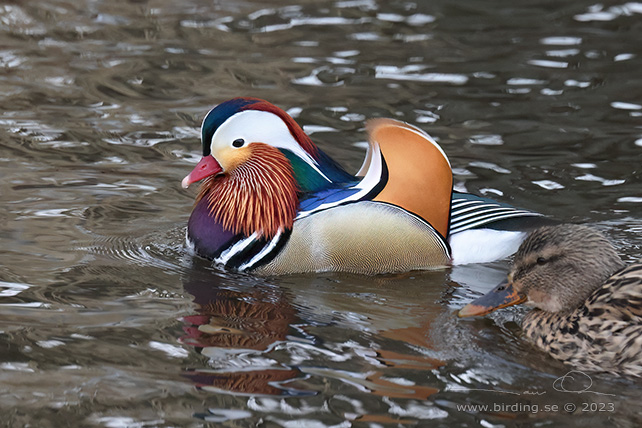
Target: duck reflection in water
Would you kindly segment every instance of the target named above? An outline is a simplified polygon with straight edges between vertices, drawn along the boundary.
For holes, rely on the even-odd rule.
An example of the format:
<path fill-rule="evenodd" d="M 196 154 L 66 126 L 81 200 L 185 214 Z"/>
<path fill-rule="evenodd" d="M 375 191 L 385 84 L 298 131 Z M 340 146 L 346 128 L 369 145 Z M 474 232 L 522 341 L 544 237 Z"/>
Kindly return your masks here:
<path fill-rule="evenodd" d="M 295 310 L 289 303 L 284 291 L 268 284 L 257 284 L 255 279 L 236 278 L 234 286 L 209 272 L 206 278 L 192 278 L 184 283 L 184 289 L 192 295 L 199 314 L 184 317 L 186 335 L 181 338 L 182 343 L 195 347 L 198 352 L 213 359 L 229 359 L 231 355 L 237 357 L 239 370 L 193 369 L 184 375 L 193 381 L 200 389 L 246 395 L 309 395 L 314 393 L 286 385 L 305 376 L 296 368 L 274 365 L 263 367 L 251 362 L 252 354 L 267 352 L 275 345 L 285 340 L 292 329 L 291 325 L 299 323 Z"/>
<path fill-rule="evenodd" d="M 425 334 L 426 329 L 434 317 L 400 320 L 389 318 L 391 308 L 366 306 L 361 318 L 370 322 L 367 332 L 353 331 L 358 337 L 333 340 L 326 344 L 308 331 L 329 332 L 333 335 L 351 330 L 347 314 L 355 314 L 359 309 L 352 293 L 315 294 L 313 290 L 326 288 L 329 278 L 311 277 L 297 277 L 296 286 L 304 296 L 315 301 L 313 310 L 294 303 L 295 297 L 289 287 L 277 286 L 264 279 L 241 274 L 220 276 L 208 269 L 195 270 L 184 283 L 184 290 L 193 295 L 198 313 L 183 318 L 185 335 L 180 339 L 183 344 L 191 346 L 210 359 L 206 367 L 192 369 L 184 374 L 202 390 L 237 395 L 304 396 L 314 395 L 332 385 L 343 390 L 343 385 L 350 385 L 356 393 L 366 391 L 373 395 L 401 398 L 426 399 L 439 390 L 429 385 L 395 383 L 389 379 L 434 369 L 444 363 L 418 353 L 404 353 L 408 346 L 430 347 Z M 396 288 L 384 282 L 381 291 L 391 298 L 397 295 Z M 381 346 L 373 345 L 373 340 L 381 341 Z M 396 284 L 397 278 L 389 280 Z"/>

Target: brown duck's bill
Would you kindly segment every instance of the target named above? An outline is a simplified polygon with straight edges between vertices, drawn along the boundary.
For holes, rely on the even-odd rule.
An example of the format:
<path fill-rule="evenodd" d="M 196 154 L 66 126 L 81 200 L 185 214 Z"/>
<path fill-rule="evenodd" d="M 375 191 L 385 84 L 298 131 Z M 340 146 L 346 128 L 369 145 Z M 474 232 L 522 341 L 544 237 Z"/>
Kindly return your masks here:
<path fill-rule="evenodd" d="M 488 293 L 476 299 L 461 309 L 458 313 L 458 317 L 482 316 L 501 308 L 522 303 L 526 300 L 526 296 L 518 293 L 508 281 L 504 281 Z"/>

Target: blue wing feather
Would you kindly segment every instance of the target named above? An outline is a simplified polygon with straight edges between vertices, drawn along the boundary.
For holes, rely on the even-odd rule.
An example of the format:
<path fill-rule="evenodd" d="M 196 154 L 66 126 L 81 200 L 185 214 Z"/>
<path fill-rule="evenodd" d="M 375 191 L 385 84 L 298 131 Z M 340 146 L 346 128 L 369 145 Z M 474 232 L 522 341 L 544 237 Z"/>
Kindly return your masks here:
<path fill-rule="evenodd" d="M 304 194 L 300 201 L 300 211 L 311 211 L 326 203 L 333 203 L 342 201 L 359 192 L 360 189 L 357 189 L 353 187 L 334 187 L 330 188 L 326 188 L 316 192 Z M 358 184 L 355 182 L 351 184 Z"/>

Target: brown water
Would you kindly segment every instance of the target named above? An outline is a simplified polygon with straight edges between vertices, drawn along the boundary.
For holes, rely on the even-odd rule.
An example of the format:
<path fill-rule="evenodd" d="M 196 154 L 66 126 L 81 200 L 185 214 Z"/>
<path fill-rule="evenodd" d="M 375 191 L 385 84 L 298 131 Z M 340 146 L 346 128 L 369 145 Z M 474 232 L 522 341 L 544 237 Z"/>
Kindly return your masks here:
<path fill-rule="evenodd" d="M 514 321 L 521 311 L 503 311 L 483 320 L 457 320 L 455 309 L 505 276 L 507 262 L 461 267 L 446 271 L 377 277 L 325 275 L 265 279 L 227 273 L 187 254 L 183 247 L 185 228 L 195 192 L 180 189 L 180 181 L 198 160 L 200 120 L 211 106 L 233 96 L 259 96 L 291 111 L 319 145 L 354 172 L 363 159 L 363 120 L 370 117 L 395 117 L 419 125 L 439 140 L 452 161 L 457 187 L 569 221 L 593 224 L 611 236 L 627 262 L 642 257 L 642 2 L 379 1 L 367 0 L 281 2 L 277 1 L 60 0 L 22 1 L 0 4 L 0 423 L 7 426 L 61 427 L 236 426 L 296 427 L 399 426 L 641 426 L 639 383 L 594 375 L 590 392 L 572 393 L 586 388 L 587 379 L 578 374 L 562 388 L 554 381 L 570 369 L 525 344 Z"/>

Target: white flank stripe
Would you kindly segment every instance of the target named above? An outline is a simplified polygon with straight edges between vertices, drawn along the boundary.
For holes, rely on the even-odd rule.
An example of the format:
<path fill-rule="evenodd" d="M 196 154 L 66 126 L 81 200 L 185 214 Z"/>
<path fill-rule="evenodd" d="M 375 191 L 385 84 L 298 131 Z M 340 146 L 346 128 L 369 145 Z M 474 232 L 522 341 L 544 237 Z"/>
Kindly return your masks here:
<path fill-rule="evenodd" d="M 488 223 L 505 219 L 517 217 L 534 216 L 534 217 L 541 216 L 541 214 L 524 211 L 517 211 L 513 212 L 500 215 L 495 215 L 485 216 L 478 218 L 474 218 L 464 224 L 460 224 L 450 230 L 451 235 Z"/>
<path fill-rule="evenodd" d="M 475 219 L 482 218 L 482 216 L 489 216 L 498 215 L 501 213 L 506 213 L 515 212 L 515 210 L 503 207 L 494 207 L 496 208 L 491 208 L 480 211 L 476 211 L 463 215 L 456 215 L 457 218 L 451 221 L 451 226 L 459 224 L 472 217 Z M 453 219 L 455 216 L 453 213 Z"/>
<path fill-rule="evenodd" d="M 500 208 L 505 209 L 511 209 L 507 207 L 501 207 L 496 204 L 478 204 L 470 207 L 452 209 L 451 214 L 453 216 L 459 216 L 464 213 L 472 211 L 479 210 L 485 212 L 492 209 L 496 209 Z"/>
<path fill-rule="evenodd" d="M 452 209 L 459 209 L 459 208 L 474 204 L 478 204 L 482 203 L 482 201 L 474 200 L 471 201 L 458 199 L 457 200 L 453 200 L 452 205 Z"/>

